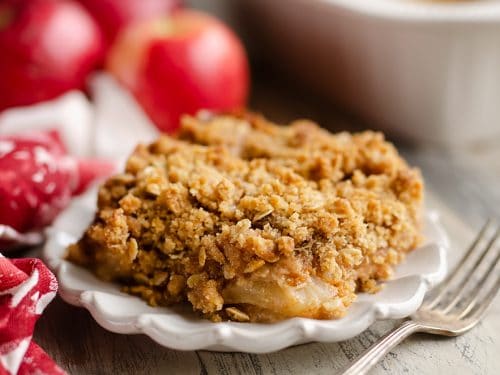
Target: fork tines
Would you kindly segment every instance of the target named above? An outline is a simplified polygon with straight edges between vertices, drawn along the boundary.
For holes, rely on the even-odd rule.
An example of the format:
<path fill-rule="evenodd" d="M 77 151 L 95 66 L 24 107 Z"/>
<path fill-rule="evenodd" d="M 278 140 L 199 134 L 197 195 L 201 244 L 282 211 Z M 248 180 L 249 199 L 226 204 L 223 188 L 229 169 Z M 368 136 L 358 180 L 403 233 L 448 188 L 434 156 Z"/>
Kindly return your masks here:
<path fill-rule="evenodd" d="M 484 226 L 462 259 L 441 285 L 434 290 L 424 302 L 423 308 L 446 314 L 451 314 L 464 319 L 475 319 L 481 316 L 497 293 L 500 287 L 500 273 L 499 269 L 500 251 L 499 241 L 500 233 L 500 227 L 497 221 L 490 219 Z"/>

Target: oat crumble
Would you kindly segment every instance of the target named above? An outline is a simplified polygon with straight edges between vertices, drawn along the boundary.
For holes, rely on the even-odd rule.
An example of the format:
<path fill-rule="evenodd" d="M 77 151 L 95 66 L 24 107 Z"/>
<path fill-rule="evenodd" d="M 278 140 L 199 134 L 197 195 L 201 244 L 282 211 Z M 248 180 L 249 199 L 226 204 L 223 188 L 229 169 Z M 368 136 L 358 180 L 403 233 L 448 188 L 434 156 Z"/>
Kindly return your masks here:
<path fill-rule="evenodd" d="M 274 321 L 296 316 L 325 319 L 342 317 L 359 292 L 376 292 L 380 281 L 390 277 L 393 266 L 401 262 L 405 254 L 417 246 L 420 240 L 420 212 L 422 203 L 423 183 L 419 171 L 408 166 L 382 134 L 373 132 L 332 134 L 309 121 L 302 120 L 280 127 L 255 114 L 238 115 L 184 117 L 179 133 L 175 138 L 164 135 L 150 145 L 139 145 L 129 159 L 124 172 L 109 179 L 100 189 L 98 196 L 98 211 L 94 221 L 79 241 L 68 249 L 68 259 L 89 268 L 101 279 L 121 281 L 125 291 L 139 296 L 154 306 L 188 302 L 197 311 L 211 320 Z"/>

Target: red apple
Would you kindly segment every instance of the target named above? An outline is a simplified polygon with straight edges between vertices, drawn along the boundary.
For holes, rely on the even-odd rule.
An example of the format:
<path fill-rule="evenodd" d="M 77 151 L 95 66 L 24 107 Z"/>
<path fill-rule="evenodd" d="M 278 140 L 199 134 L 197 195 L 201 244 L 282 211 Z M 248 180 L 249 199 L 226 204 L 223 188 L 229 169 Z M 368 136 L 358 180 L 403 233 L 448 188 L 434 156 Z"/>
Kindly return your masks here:
<path fill-rule="evenodd" d="M 219 110 L 230 110 L 244 106 L 247 98 L 249 82 L 248 62 L 241 42 L 229 28 L 213 17 L 200 12 L 189 10 L 177 10 L 169 17 L 162 17 L 126 28 L 119 36 L 109 52 L 106 67 L 116 78 L 132 92 L 143 108 L 160 130 L 170 132 L 177 128 L 180 116 L 185 113 L 192 114 L 200 109 Z"/>
<path fill-rule="evenodd" d="M 101 32 L 93 19 L 80 4 L 71 0 L 5 0 L 0 3 L 0 51 L 2 51 L 0 61 L 0 111 L 11 106 L 27 105 L 40 101 L 51 99 L 69 90 L 83 87 L 87 75 L 102 58 L 103 52 L 103 41 Z"/>
<path fill-rule="evenodd" d="M 177 8 L 181 6 L 181 0 L 79 0 L 81 4 L 85 6 L 97 21 L 101 28 L 106 38 L 108 44 L 112 43 L 120 30 L 124 27 L 132 23 L 143 21 L 162 15 L 167 15 Z"/>

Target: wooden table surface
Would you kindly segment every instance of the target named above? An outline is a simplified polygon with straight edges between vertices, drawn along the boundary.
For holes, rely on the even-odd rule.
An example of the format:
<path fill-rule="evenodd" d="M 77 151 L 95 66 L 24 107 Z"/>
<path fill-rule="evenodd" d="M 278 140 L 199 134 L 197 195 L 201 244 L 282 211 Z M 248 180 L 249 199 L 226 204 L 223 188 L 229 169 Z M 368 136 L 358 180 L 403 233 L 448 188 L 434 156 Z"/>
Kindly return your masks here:
<path fill-rule="evenodd" d="M 379 321 L 362 334 L 348 341 L 337 343 L 312 343 L 286 349 L 275 353 L 262 355 L 239 353 L 184 352 L 163 348 L 144 335 L 122 335 L 110 333 L 99 326 L 85 309 L 72 307 L 57 297 L 48 307 L 37 325 L 34 339 L 70 374 L 306 374 L 335 374 L 398 322 L 392 321 Z M 488 144 L 449 149 L 434 147 L 414 147 L 398 144 L 399 148 L 408 160 L 422 169 L 427 185 L 428 205 L 439 209 L 452 243 L 449 257 L 451 265 L 457 260 L 474 233 L 489 215 L 500 217 L 500 140 L 493 140 Z M 498 297 L 486 318 L 472 331 L 458 338 L 445 338 L 422 335 L 415 335 L 403 342 L 373 369 L 373 374 L 495 374 L 500 374 L 500 297 Z M 293 94 L 301 90 L 293 90 L 267 76 L 256 80 L 253 90 L 252 107 L 266 114 L 269 118 L 284 122 L 299 117 L 308 117 L 333 130 L 359 128 L 363 126 L 352 126 L 354 122 L 338 116 L 331 105 L 305 95 Z"/>

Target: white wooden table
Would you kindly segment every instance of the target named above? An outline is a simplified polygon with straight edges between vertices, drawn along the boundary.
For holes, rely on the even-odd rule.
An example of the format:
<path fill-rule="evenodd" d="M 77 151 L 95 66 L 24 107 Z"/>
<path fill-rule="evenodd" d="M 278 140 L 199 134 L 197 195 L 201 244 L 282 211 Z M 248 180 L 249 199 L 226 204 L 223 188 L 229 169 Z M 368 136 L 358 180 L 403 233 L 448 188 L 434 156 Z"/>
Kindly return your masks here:
<path fill-rule="evenodd" d="M 144 335 L 129 336 L 110 333 L 96 324 L 87 311 L 70 306 L 57 298 L 47 309 L 36 328 L 35 339 L 62 367 L 72 374 L 330 374 L 335 374 L 398 322 L 379 321 L 358 337 L 339 343 L 311 343 L 264 355 L 237 353 L 183 352 L 163 348 Z M 453 150 L 438 148 L 415 148 L 399 145 L 402 151 L 411 163 L 422 168 L 427 185 L 427 198 L 429 206 L 439 209 L 452 243 L 449 260 L 452 265 L 460 256 L 474 234 L 488 216 L 500 217 L 500 140 L 492 140 L 490 144 Z M 500 297 L 498 297 L 486 318 L 472 331 L 458 338 L 444 338 L 433 336 L 415 335 L 398 346 L 373 370 L 373 374 L 500 374 Z M 306 100 L 279 84 L 269 83 L 269 76 L 256 79 L 252 107 L 279 121 L 286 121 L 299 117 L 309 117 L 334 130 L 349 128 L 352 123 L 335 115 L 328 104 L 315 99 Z"/>

